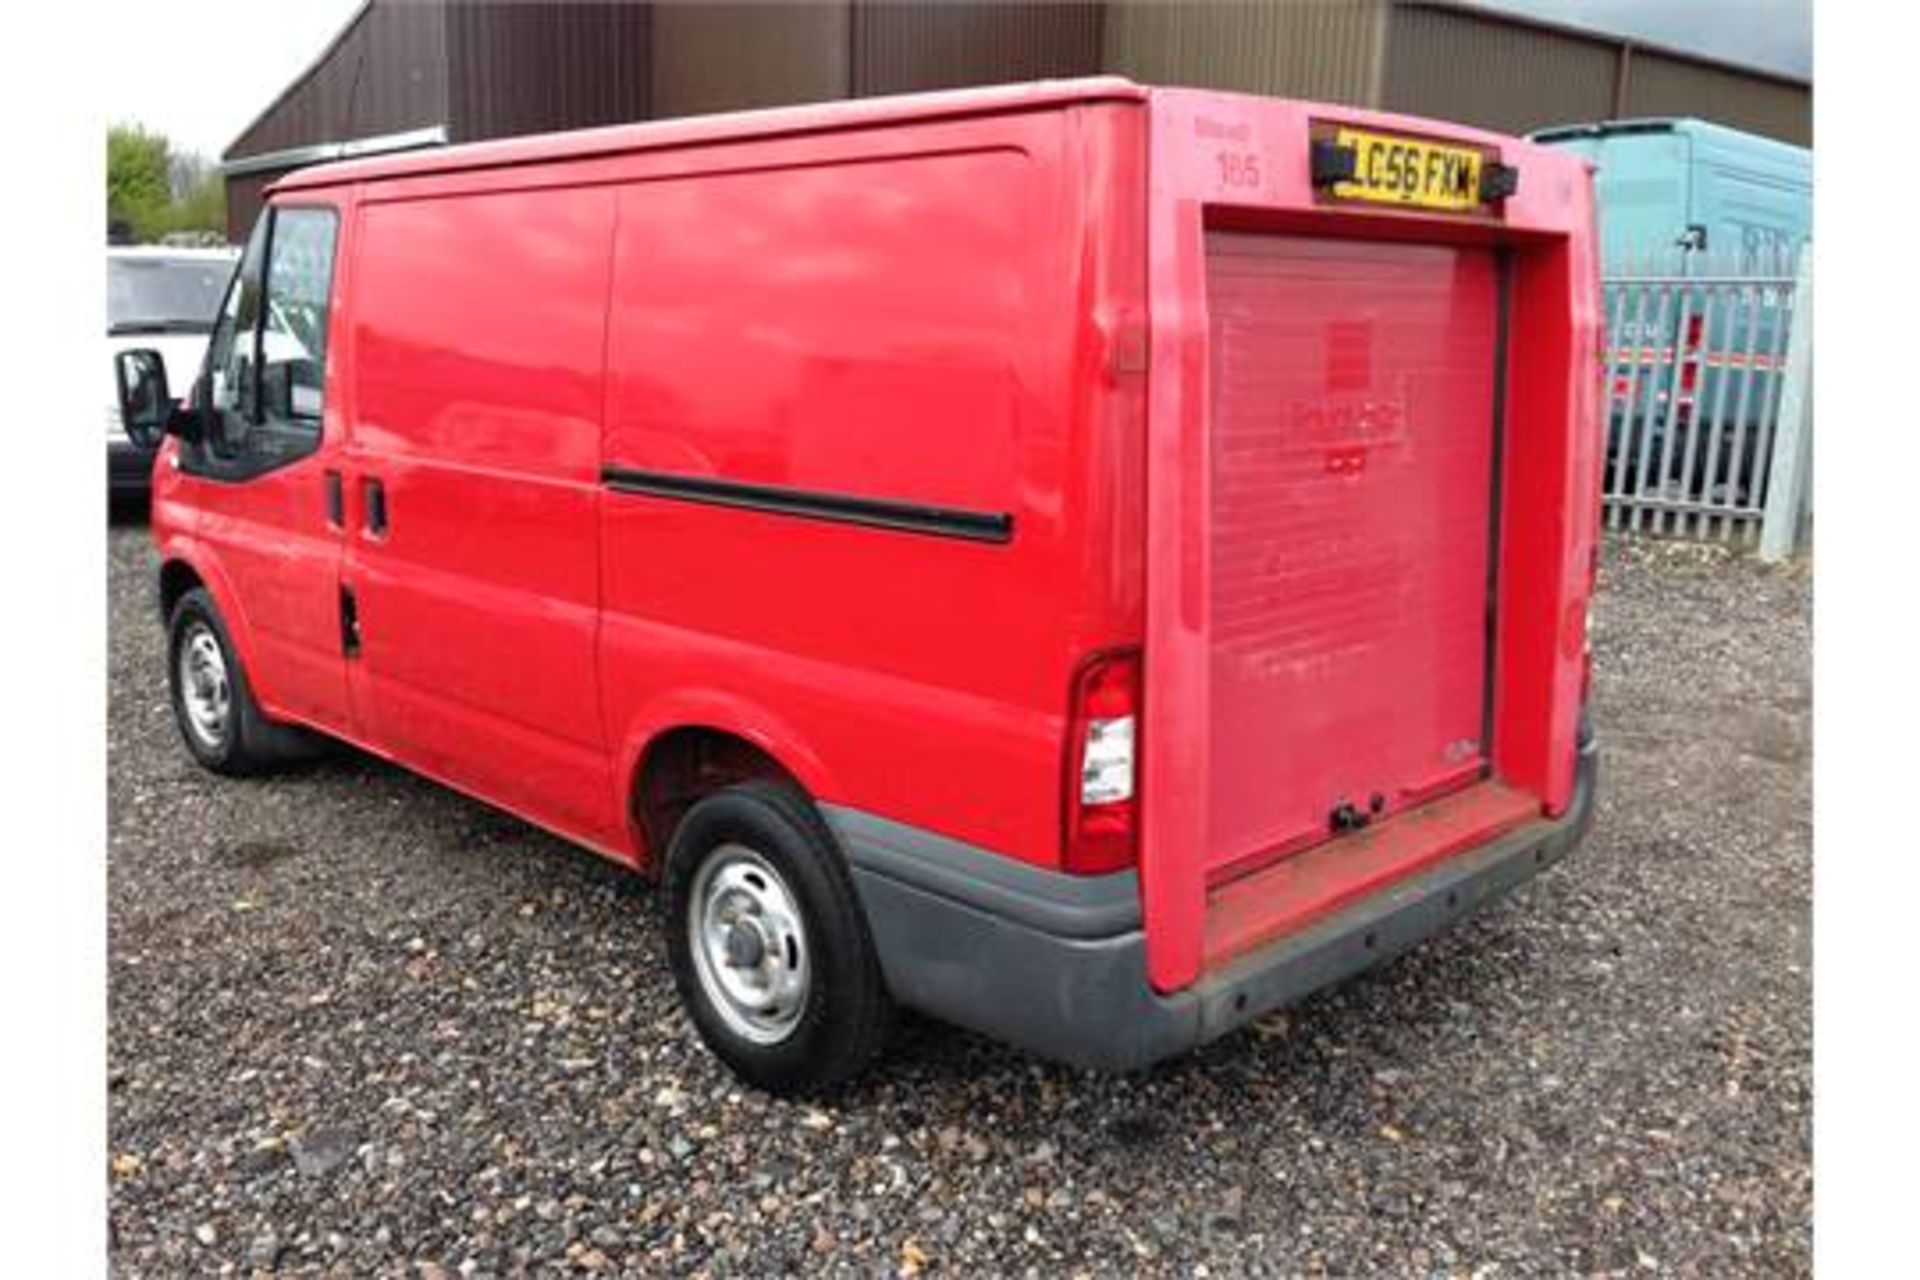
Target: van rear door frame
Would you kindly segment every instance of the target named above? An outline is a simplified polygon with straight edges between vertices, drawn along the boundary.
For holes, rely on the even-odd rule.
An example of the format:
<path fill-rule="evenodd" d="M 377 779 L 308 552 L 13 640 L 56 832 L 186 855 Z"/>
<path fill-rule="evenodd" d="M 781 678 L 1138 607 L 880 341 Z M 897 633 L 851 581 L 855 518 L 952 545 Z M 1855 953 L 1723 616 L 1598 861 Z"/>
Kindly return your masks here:
<path fill-rule="evenodd" d="M 1431 134 L 1434 124 L 1375 112 L 1195 90 L 1153 90 L 1149 126 L 1148 286 L 1151 330 L 1147 446 L 1148 573 L 1140 873 L 1150 982 L 1163 993 L 1187 987 L 1201 974 L 1207 909 L 1206 851 L 1209 835 L 1204 778 L 1209 777 L 1207 562 L 1208 350 L 1204 231 L 1209 226 L 1484 246 L 1504 252 L 1507 366 L 1497 384 L 1507 421 L 1536 423 L 1523 448 L 1508 430 L 1499 449 L 1500 499 L 1493 507 L 1498 555 L 1488 577 L 1496 597 L 1491 768 L 1503 783 L 1538 797 L 1544 815 L 1559 815 L 1571 802 L 1584 661 L 1584 636 L 1599 518 L 1599 277 L 1588 166 L 1578 157 L 1466 127 L 1448 130 L 1449 140 L 1492 148 L 1519 171 L 1519 187 L 1490 218 L 1326 204 L 1315 196 L 1310 167 L 1312 130 L 1319 114 L 1384 133 Z"/>

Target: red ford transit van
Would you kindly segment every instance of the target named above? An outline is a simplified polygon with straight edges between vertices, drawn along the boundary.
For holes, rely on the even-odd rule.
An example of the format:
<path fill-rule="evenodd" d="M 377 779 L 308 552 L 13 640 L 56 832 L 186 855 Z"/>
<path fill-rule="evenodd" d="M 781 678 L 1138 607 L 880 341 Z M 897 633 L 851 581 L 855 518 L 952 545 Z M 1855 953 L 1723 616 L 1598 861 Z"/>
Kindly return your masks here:
<path fill-rule="evenodd" d="M 262 769 L 307 733 L 346 740 L 662 879 L 674 979 L 703 1038 L 748 1081 L 785 1092 L 845 1078 L 875 1054 L 896 1002 L 1074 1064 L 1130 1069 L 1178 1053 L 1409 947 L 1559 858 L 1585 834 L 1596 768 L 1584 707 L 1598 507 L 1597 271 L 1589 173 L 1578 157 L 1474 129 L 1372 112 L 1099 78 L 638 124 L 324 165 L 279 181 L 245 252 L 195 388 L 175 404 L 157 361 L 121 356 L 122 409 L 133 431 L 159 437 L 152 512 L 174 708 L 188 749 L 214 771 Z"/>

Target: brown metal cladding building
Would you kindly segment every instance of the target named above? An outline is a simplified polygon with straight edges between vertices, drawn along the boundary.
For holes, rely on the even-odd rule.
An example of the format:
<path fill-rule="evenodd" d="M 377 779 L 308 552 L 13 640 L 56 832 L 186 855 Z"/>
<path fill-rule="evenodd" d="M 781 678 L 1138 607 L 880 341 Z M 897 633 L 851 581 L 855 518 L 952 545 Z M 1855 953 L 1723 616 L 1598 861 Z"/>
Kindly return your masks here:
<path fill-rule="evenodd" d="M 1424 0 L 1216 0 L 1212 3 L 884 3 L 873 0 L 819 0 L 813 3 L 461 3 L 444 0 L 369 0 L 312 65 L 260 114 L 225 153 L 231 238 L 243 239 L 269 182 L 294 168 L 338 156 L 643 119 L 846 97 L 1110 72 L 1148 83 L 1201 86 L 1399 110 L 1517 133 L 1550 124 L 1623 117 L 1692 115 L 1803 145 L 1811 142 L 1811 85 L 1804 81 L 1465 5 Z"/>

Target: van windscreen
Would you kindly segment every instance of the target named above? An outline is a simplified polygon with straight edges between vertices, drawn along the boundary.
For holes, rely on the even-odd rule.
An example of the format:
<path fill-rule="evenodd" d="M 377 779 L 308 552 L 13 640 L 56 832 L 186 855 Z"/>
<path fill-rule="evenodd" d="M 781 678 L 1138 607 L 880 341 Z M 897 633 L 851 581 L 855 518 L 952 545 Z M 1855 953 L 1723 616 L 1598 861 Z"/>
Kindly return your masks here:
<path fill-rule="evenodd" d="M 209 332 L 233 267 L 231 261 L 152 258 L 111 258 L 108 265 L 108 322 L 110 335 L 149 332 Z"/>

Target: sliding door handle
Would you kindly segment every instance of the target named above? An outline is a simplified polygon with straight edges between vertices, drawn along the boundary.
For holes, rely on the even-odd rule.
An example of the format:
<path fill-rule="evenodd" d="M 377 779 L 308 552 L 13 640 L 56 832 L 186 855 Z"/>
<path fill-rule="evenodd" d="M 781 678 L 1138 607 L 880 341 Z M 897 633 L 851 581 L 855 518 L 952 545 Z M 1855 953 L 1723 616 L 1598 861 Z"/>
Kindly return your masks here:
<path fill-rule="evenodd" d="M 381 538 L 386 535 L 389 527 L 387 504 L 383 481 L 374 477 L 363 477 L 362 484 L 363 514 L 363 528 L 368 537 Z"/>

